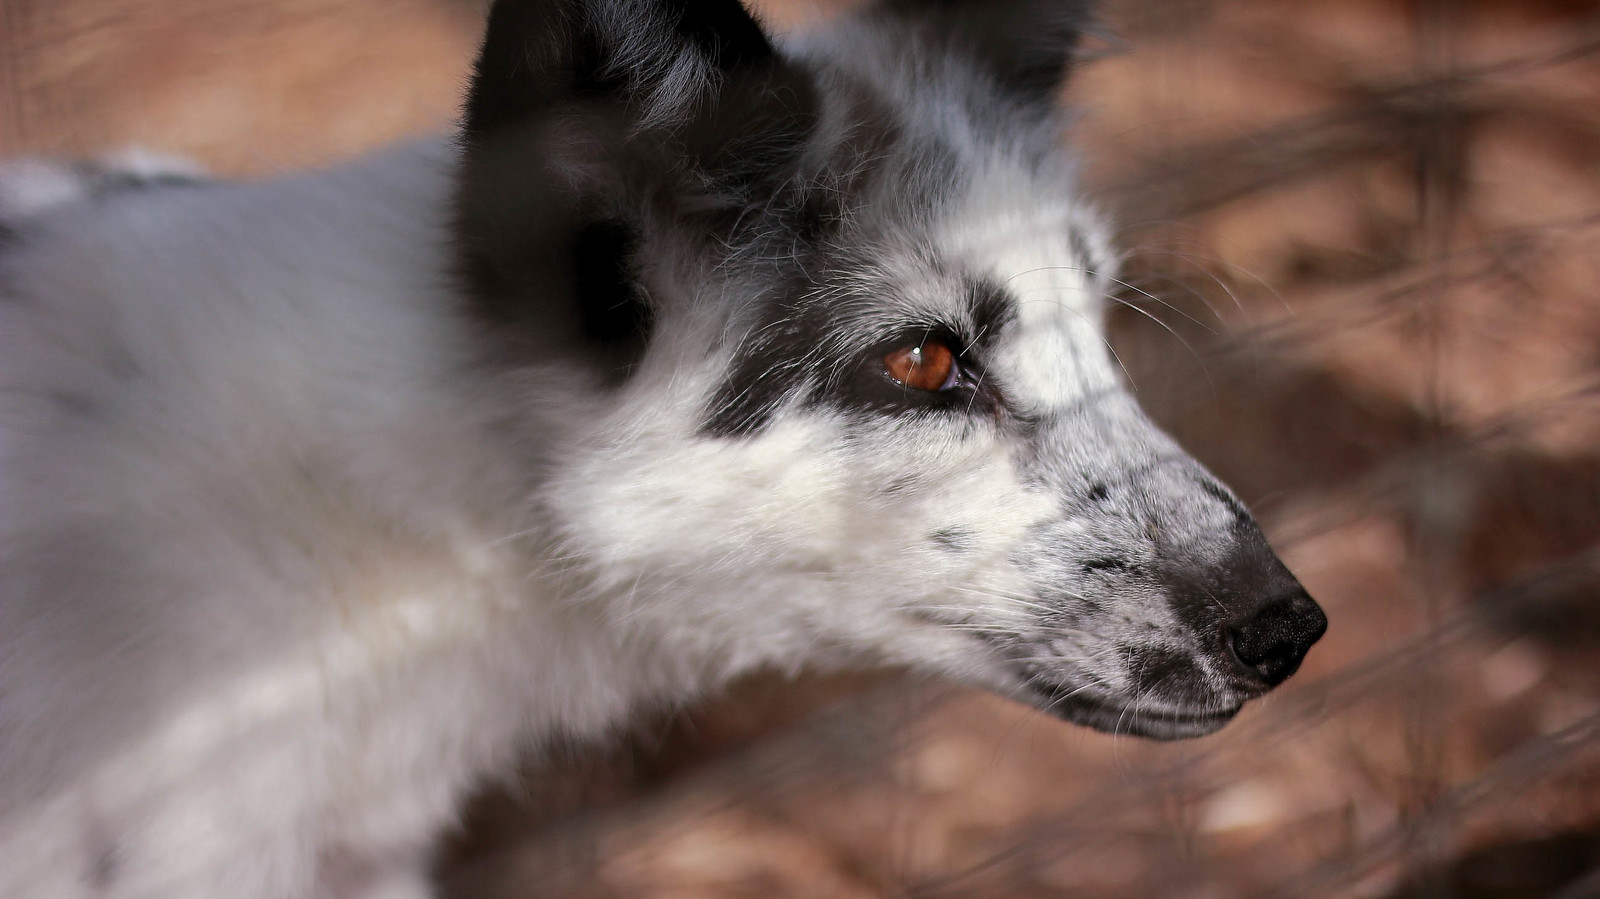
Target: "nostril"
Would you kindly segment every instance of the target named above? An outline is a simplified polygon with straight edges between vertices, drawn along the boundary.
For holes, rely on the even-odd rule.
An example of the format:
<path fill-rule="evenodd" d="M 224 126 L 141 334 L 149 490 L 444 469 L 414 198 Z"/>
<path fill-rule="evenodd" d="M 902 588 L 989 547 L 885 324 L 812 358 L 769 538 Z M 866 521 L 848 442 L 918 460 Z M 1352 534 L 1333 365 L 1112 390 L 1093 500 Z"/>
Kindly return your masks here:
<path fill-rule="evenodd" d="M 1319 606 L 1301 591 L 1292 596 L 1269 603 L 1258 610 L 1245 622 L 1227 630 L 1225 637 L 1230 652 L 1239 665 L 1251 672 L 1270 687 L 1280 684 L 1296 671 L 1310 648 L 1326 632 L 1327 620 Z"/>

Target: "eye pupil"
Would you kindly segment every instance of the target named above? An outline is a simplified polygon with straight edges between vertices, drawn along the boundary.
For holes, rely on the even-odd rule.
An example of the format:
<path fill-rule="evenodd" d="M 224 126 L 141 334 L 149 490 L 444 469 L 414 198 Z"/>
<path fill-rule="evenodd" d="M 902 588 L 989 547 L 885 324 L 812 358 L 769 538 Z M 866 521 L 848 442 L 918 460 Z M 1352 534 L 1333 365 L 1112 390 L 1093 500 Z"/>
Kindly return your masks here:
<path fill-rule="evenodd" d="M 954 386 L 956 379 L 955 355 L 943 342 L 928 340 L 918 345 L 899 348 L 883 357 L 884 368 L 892 379 L 909 388 L 933 392 L 944 390 Z"/>

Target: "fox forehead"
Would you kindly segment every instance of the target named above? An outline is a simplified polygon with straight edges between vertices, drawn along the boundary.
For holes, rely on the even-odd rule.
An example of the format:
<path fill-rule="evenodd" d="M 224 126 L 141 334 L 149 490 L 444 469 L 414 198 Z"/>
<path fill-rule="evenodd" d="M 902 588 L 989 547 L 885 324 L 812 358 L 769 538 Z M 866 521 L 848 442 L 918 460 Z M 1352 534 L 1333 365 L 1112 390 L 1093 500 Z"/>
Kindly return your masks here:
<path fill-rule="evenodd" d="M 1072 196 L 1067 185 L 1009 167 L 993 167 L 973 177 L 943 220 L 938 239 L 946 255 L 968 269 L 980 271 L 996 285 L 1009 311 L 1009 326 L 995 340 L 987 364 L 1002 385 L 1010 408 L 1035 417 L 1071 407 L 1085 398 L 1116 388 L 1119 384 L 1103 329 L 1103 305 L 1114 278 L 1115 263 L 1103 226 L 1090 206 Z"/>
<path fill-rule="evenodd" d="M 1102 308 L 1115 265 L 1106 230 L 1093 208 L 1078 198 L 1068 165 L 1048 154 L 993 145 L 985 147 L 912 148 L 901 159 L 883 161 L 865 186 L 833 201 L 841 211 L 828 234 L 798 248 L 788 269 L 757 292 L 755 302 L 729 308 L 740 334 L 721 386 L 709 405 L 705 431 L 726 436 L 757 432 L 785 402 L 803 398 L 846 409 L 874 406 L 844 389 L 878 353 L 934 336 L 977 364 L 973 375 L 984 380 L 981 400 L 966 411 L 1006 411 L 1030 417 L 1044 415 L 1119 386 L 1115 368 L 1102 332 Z M 939 170 L 938 185 L 928 185 L 928 169 Z M 877 404 L 878 411 L 893 411 L 897 404 Z"/>
<path fill-rule="evenodd" d="M 953 348 L 980 358 L 984 372 L 1010 412 L 1029 417 L 1045 416 L 1121 386 L 1103 328 L 1103 309 L 1116 269 L 1104 227 L 1091 207 L 1075 197 L 1067 185 L 1031 173 L 1003 170 L 973 172 L 918 233 L 907 234 L 898 247 L 877 245 L 876 256 L 860 264 L 868 271 L 848 272 L 842 280 L 855 281 L 858 302 L 839 311 L 837 325 L 861 345 L 878 336 L 899 334 L 913 340 L 943 325 L 962 344 Z"/>
<path fill-rule="evenodd" d="M 833 87 L 811 157 L 828 166 L 857 165 L 873 173 L 825 180 L 854 185 L 844 238 L 874 251 L 855 256 L 866 275 L 857 279 L 870 311 L 850 310 L 857 332 L 890 331 L 897 324 L 948 324 L 961 339 L 981 345 L 988 375 L 1003 384 L 1008 407 L 1025 414 L 1044 414 L 1117 386 L 1116 368 L 1103 335 L 1102 307 L 1117 269 L 1108 226 L 1081 194 L 1073 158 L 1061 145 L 1066 119 L 1011 106 L 1005 93 L 960 55 L 931 64 L 923 56 L 875 45 L 872 31 L 844 34 L 840 47 L 790 46 L 818 67 L 819 75 Z M 868 152 L 840 152 L 860 145 Z"/>

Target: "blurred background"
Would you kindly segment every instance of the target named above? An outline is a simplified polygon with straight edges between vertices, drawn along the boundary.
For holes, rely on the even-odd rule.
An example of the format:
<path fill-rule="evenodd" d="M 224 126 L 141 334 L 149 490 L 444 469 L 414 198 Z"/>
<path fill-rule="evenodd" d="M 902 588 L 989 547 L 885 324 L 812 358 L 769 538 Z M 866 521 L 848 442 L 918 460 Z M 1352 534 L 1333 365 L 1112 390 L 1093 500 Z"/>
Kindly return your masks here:
<path fill-rule="evenodd" d="M 440 878 L 458 899 L 650 897 L 1337 897 L 1559 899 L 1600 896 L 1600 2 L 1552 0 L 1111 0 L 1069 92 L 1087 191 L 1121 221 L 1127 283 L 1112 316 L 1115 348 L 1145 406 L 1245 498 L 1332 622 L 1298 677 L 1214 738 L 1164 745 L 1072 728 L 993 697 L 895 675 L 752 681 L 699 708 L 641 723 L 617 745 L 563 747 L 516 782 L 487 788 L 440 864 Z M 92 155 L 132 144 L 192 155 L 227 175 L 261 175 L 331 162 L 404 136 L 449 127 L 485 8 L 480 0 L 0 0 L 0 154 Z M 846 4 L 759 3 L 770 23 L 788 29 Z"/>

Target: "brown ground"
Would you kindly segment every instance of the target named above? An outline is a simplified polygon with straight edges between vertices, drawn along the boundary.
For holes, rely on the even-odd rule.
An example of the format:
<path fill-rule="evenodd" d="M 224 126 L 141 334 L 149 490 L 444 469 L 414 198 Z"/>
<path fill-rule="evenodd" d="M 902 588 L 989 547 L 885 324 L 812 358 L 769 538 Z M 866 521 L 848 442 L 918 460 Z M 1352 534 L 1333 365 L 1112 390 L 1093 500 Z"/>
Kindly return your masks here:
<path fill-rule="evenodd" d="M 1301 675 L 1216 738 L 1159 745 L 1072 729 L 991 697 L 893 678 L 744 684 L 731 699 L 641 729 L 620 749 L 574 751 L 518 794 L 487 795 L 443 876 L 464 897 L 1249 897 L 1600 897 L 1600 329 L 1600 4 L 1575 0 L 1118 0 L 1108 13 L 1120 40 L 1102 40 L 1073 87 L 1089 183 L 1126 226 L 1130 285 L 1116 319 L 1117 349 L 1146 405 L 1250 502 L 1333 623 Z M 448 121 L 482 5 L 465 0 L 0 0 L 0 151 L 89 152 L 133 142 L 196 154 L 226 172 L 265 172 L 331 159 Z"/>

